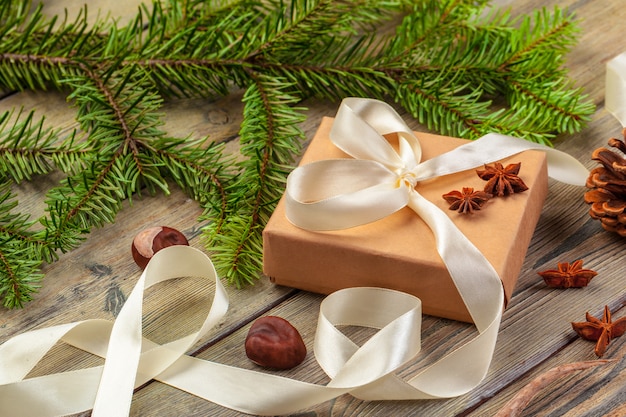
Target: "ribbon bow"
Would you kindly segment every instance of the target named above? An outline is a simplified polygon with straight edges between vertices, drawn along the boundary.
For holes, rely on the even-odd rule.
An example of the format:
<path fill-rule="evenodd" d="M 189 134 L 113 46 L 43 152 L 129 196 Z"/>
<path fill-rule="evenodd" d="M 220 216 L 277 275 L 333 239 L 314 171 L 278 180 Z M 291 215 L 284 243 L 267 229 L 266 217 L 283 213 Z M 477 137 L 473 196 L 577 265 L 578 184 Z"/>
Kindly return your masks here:
<path fill-rule="evenodd" d="M 562 182 L 583 186 L 589 173 L 579 162 L 569 155 L 546 146 L 499 134 L 492 133 L 437 157 L 421 162 L 421 147 L 417 138 L 391 106 L 378 100 L 355 98 L 348 98 L 343 100 L 335 119 L 330 135 L 332 141 L 339 149 L 356 159 L 327 160 L 317 161 L 295 169 L 289 176 L 286 193 L 287 203 L 287 217 L 297 226 L 312 230 L 338 230 L 365 224 L 383 218 L 408 205 L 415 204 L 414 197 L 418 195 L 414 188 L 417 182 L 478 167 L 527 150 L 541 150 L 547 152 L 549 176 Z M 395 150 L 382 135 L 396 132 L 399 137 L 399 152 Z"/>
<path fill-rule="evenodd" d="M 188 356 L 184 353 L 219 322 L 227 309 L 228 299 L 209 258 L 198 250 L 185 246 L 174 246 L 159 251 L 147 266 L 114 323 L 104 320 L 90 320 L 31 331 L 13 337 L 0 346 L 0 416 L 44 417 L 77 413 L 93 408 L 93 416 L 115 417 L 128 415 L 134 387 L 154 379 L 226 407 L 257 415 L 289 414 L 347 393 L 365 399 L 413 399 L 458 396 L 474 388 L 484 377 L 492 356 L 503 304 L 503 292 L 497 275 L 485 259 L 442 213 L 413 190 L 417 181 L 451 172 L 445 157 L 420 163 L 419 142 L 390 107 L 377 101 L 348 99 L 341 106 L 333 136 L 338 145 L 363 160 L 324 161 L 296 169 L 290 176 L 286 198 L 290 201 L 289 215 L 292 221 L 310 228 L 327 229 L 347 227 L 382 218 L 408 204 L 430 225 L 437 237 L 437 246 L 461 291 L 479 331 L 477 337 L 446 356 L 409 381 L 401 380 L 394 372 L 411 361 L 420 351 L 421 304 L 417 298 L 400 292 L 378 288 L 350 288 L 330 294 L 321 304 L 314 346 L 316 359 L 332 380 L 324 386 L 228 366 Z M 141 336 L 143 289 L 170 279 L 189 276 L 205 279 L 215 284 L 215 294 L 199 331 L 161 346 Z M 47 351 L 60 341 L 105 358 L 105 365 L 33 378 L 25 378 Z M 501 153 L 482 139 L 480 148 L 463 147 L 449 153 L 456 162 L 467 158 L 481 165 L 488 153 L 493 161 L 526 149 L 539 147 L 517 140 L 505 145 L 515 150 Z M 380 330 L 362 346 L 358 346 L 337 329 L 339 324 L 367 326 Z M 562 171 L 561 179 L 586 177 L 586 170 L 565 155 L 541 146 L 553 155 Z M 400 152 L 396 153 L 379 135 L 396 130 L 400 135 Z M 462 262 L 452 253 L 465 253 Z M 498 139 L 498 148 L 506 146 Z"/>

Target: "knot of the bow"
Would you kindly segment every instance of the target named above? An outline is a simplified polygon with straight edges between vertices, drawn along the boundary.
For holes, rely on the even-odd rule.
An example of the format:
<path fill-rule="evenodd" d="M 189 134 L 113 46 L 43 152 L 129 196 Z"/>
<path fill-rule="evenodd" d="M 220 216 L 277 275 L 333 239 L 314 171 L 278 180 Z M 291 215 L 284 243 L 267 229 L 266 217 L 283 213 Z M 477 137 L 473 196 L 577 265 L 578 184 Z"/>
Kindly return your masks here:
<path fill-rule="evenodd" d="M 417 175 L 412 171 L 408 170 L 404 170 L 398 175 L 397 186 L 400 187 L 403 185 L 406 186 L 409 191 L 414 190 L 418 182 Z"/>

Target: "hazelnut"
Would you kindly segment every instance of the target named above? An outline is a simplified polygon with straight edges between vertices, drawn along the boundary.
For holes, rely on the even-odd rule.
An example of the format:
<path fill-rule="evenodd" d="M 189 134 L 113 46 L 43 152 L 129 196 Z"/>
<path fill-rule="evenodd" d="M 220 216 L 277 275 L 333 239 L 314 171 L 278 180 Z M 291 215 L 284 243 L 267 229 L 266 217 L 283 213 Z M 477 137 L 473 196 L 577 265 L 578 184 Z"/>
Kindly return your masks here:
<path fill-rule="evenodd" d="M 280 317 L 274 316 L 266 316 L 256 320 L 251 327 L 245 341 L 245 346 L 246 354 L 250 360 L 259 365 L 265 367 L 284 370 L 292 368 L 298 365 L 305 359 L 306 353 L 306 347 L 300 334 L 296 328 L 291 325 L 288 321 Z"/>
<path fill-rule="evenodd" d="M 142 269 L 144 269 L 154 254 L 163 248 L 175 245 L 189 245 L 188 241 L 182 233 L 175 229 L 165 226 L 147 228 L 137 234 L 132 243 L 131 250 L 133 258 L 137 265 Z"/>

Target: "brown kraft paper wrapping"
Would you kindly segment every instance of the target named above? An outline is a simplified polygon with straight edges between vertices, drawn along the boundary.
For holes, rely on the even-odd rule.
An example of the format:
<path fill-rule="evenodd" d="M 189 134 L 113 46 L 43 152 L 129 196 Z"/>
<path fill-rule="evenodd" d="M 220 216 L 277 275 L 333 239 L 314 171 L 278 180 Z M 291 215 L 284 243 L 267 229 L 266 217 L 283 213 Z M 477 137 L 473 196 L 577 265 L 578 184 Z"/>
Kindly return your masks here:
<path fill-rule="evenodd" d="M 348 287 L 368 286 L 389 288 L 413 294 L 421 299 L 425 314 L 468 322 L 473 321 L 436 249 L 433 233 L 414 211 L 407 207 L 379 221 L 341 231 L 321 232 L 309 231 L 294 226 L 285 217 L 284 196 L 279 202 L 263 233 L 263 272 L 276 284 L 324 294 Z M 547 166 L 544 151 L 526 151 L 500 161 L 505 164 L 521 162 L 520 176 L 529 188 L 526 192 L 490 199 L 481 210 L 469 215 L 463 215 L 448 209 L 448 204 L 441 196 L 450 191 L 470 187 L 481 190 L 486 182 L 480 179 L 474 169 L 433 179 L 419 183 L 416 190 L 446 213 L 458 227 L 491 263 L 502 279 L 506 300 L 510 300 L 547 193 Z M 318 160 L 350 157 L 338 149 L 328 138 L 333 118 L 324 118 L 316 134 L 302 158 L 301 165 Z M 426 160 L 466 143 L 461 139 L 416 132 L 422 148 L 422 160 Z"/>

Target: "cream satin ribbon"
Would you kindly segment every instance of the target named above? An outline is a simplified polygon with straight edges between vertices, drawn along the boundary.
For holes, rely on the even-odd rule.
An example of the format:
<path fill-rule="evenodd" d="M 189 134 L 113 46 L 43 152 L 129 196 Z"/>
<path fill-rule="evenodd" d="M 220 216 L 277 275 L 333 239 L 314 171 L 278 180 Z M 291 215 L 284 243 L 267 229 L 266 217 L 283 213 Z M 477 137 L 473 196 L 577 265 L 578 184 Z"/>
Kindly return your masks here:
<path fill-rule="evenodd" d="M 605 82 L 605 108 L 620 122 L 623 127 L 626 127 L 626 53 L 622 53 L 611 60 L 607 63 Z"/>
<path fill-rule="evenodd" d="M 184 246 L 175 246 L 159 251 L 147 266 L 114 323 L 104 320 L 89 320 L 36 330 L 13 337 L 0 346 L 0 415 L 41 417 L 73 414 L 93 408 L 93 416 L 128 416 L 134 387 L 154 379 L 226 407 L 257 415 L 289 414 L 329 400 L 345 393 L 367 400 L 439 398 L 461 395 L 478 385 L 487 372 L 495 344 L 503 303 L 503 294 L 499 279 L 487 261 L 442 213 L 412 189 L 416 181 L 456 171 L 447 167 L 446 157 L 420 163 L 419 142 L 390 107 L 375 100 L 346 99 L 340 109 L 332 136 L 345 151 L 356 147 L 355 155 L 373 160 L 324 161 L 296 169 L 290 177 L 287 194 L 290 218 L 294 221 L 303 220 L 309 228 L 333 229 L 355 225 L 350 219 L 358 217 L 360 222 L 374 221 L 408 204 L 431 226 L 437 238 L 437 246 L 475 320 L 479 335 L 407 382 L 393 373 L 414 359 L 420 349 L 421 303 L 417 298 L 400 292 L 377 288 L 354 288 L 338 291 L 325 298 L 321 304 L 314 346 L 316 360 L 332 380 L 325 386 L 227 366 L 185 355 L 186 351 L 220 321 L 227 309 L 228 299 L 209 258 L 198 250 Z M 143 289 L 170 279 L 191 276 L 215 282 L 215 294 L 200 330 L 163 346 L 141 337 Z M 531 148 L 545 149 L 549 154 L 551 175 L 566 182 L 583 183 L 587 171 L 572 158 L 553 150 L 497 135 L 494 143 L 480 139 L 481 147 L 462 147 L 447 154 L 456 162 L 467 159 L 479 165 Z M 31 378 L 25 376 L 59 340 L 106 359 L 102 366 Z M 336 328 L 340 325 L 368 326 L 380 330 L 360 348 Z M 402 139 L 399 154 L 381 141 L 380 133 L 398 131 Z M 333 194 L 315 184 L 316 175 L 330 183 L 333 178 Z M 320 202 L 305 203 L 297 199 L 312 197 Z M 328 209 L 338 221 L 327 222 Z M 371 210 L 367 201 L 383 208 Z M 330 171 L 317 169 L 327 163 Z M 316 221 L 308 224 L 310 212 Z"/>

